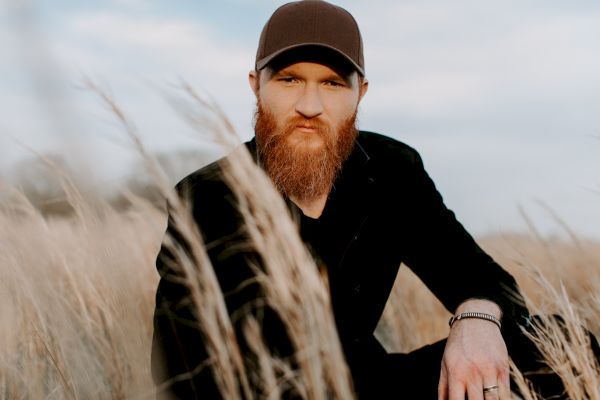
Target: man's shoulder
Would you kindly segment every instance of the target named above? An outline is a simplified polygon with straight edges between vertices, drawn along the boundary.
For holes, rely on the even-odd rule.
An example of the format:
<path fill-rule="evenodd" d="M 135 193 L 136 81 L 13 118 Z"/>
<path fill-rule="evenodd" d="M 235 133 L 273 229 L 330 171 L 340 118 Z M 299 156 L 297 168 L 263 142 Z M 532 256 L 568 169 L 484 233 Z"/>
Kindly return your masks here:
<path fill-rule="evenodd" d="M 175 185 L 175 189 L 181 194 L 192 191 L 196 191 L 199 187 L 208 185 L 213 186 L 222 184 L 223 180 L 223 170 L 222 165 L 225 159 L 226 158 L 222 158 L 192 172 L 183 178 Z"/>
<path fill-rule="evenodd" d="M 201 186 L 204 187 L 209 186 L 213 188 L 219 186 L 224 188 L 225 186 L 223 172 L 231 154 L 228 154 L 190 173 L 178 182 L 175 187 L 179 192 L 193 190 L 197 187 Z M 246 148 L 252 155 L 255 154 L 255 145 L 254 140 L 251 140 L 239 146 L 241 147 L 245 146 Z"/>
<path fill-rule="evenodd" d="M 389 136 L 374 132 L 361 130 L 358 135 L 357 142 L 361 148 L 366 154 L 370 162 L 380 165 L 387 166 L 391 163 L 396 165 L 401 164 L 415 164 L 419 165 L 422 163 L 421 158 L 417 150 L 405 143 Z"/>

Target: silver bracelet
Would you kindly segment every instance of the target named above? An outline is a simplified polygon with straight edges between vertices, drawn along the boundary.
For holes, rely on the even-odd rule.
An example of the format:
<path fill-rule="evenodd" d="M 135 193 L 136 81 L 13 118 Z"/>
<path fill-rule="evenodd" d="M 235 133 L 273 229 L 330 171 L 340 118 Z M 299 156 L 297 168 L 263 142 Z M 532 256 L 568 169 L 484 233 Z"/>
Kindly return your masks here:
<path fill-rule="evenodd" d="M 465 312 L 454 316 L 450 318 L 449 323 L 450 328 L 457 321 L 463 319 L 471 318 L 480 319 L 486 320 L 492 322 L 497 325 L 500 330 L 501 328 L 501 321 L 494 316 L 490 314 L 478 312 Z"/>

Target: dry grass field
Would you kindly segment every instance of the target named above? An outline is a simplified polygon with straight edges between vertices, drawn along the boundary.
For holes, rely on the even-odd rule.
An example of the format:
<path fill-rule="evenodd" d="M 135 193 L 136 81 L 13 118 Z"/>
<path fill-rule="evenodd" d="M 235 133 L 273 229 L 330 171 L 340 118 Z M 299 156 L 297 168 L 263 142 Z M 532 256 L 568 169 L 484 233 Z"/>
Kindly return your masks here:
<path fill-rule="evenodd" d="M 117 211 L 107 205 L 88 206 L 81 198 L 70 217 L 44 216 L 16 191 L 0 213 L 0 399 L 133 399 L 153 398 L 154 390 L 149 371 L 149 363 L 155 288 L 159 280 L 153 264 L 165 227 L 165 216 L 142 199 L 134 200 L 132 207 L 125 211 Z M 582 239 L 560 240 L 507 234 L 502 236 L 480 238 L 480 244 L 516 277 L 537 311 L 559 312 L 575 323 L 580 318 L 596 335 L 600 334 L 600 244 Z M 446 311 L 407 269 L 403 268 L 398 278 L 395 291 L 377 332 L 390 351 L 406 351 L 445 336 L 448 332 Z M 564 378 L 580 388 L 573 389 L 573 398 L 600 398 L 592 386 L 600 383 L 597 370 L 585 379 L 566 370 Z M 542 283 L 535 271 L 545 277 Z"/>
<path fill-rule="evenodd" d="M 85 198 L 69 180 L 63 177 L 64 190 L 72 211 L 59 216 L 42 214 L 19 190 L 2 186 L 3 200 L 0 204 L 0 399 L 154 399 L 156 391 L 149 372 L 155 290 L 159 279 L 154 264 L 166 226 L 166 215 L 144 198 L 129 196 L 130 207 L 117 209 L 106 202 Z M 336 335 L 326 287 L 300 239 L 282 200 L 244 151 L 227 167 L 225 178 L 240 201 L 240 210 L 247 223 L 248 237 L 266 263 L 258 277 L 271 307 L 280 315 L 296 348 L 304 350 L 293 372 L 284 360 L 272 358 L 260 338 L 260 326 L 248 317 L 243 331 L 258 359 L 259 369 L 252 372 L 252 380 L 258 377 L 273 400 L 279 397 L 277 375 L 293 376 L 290 382 L 306 399 L 353 398 L 351 384 Z M 569 336 L 552 324 L 542 333 L 540 346 L 549 363 L 557 368 L 571 399 L 600 399 L 600 368 L 591 358 L 580 328 L 583 324 L 600 336 L 600 243 L 582 239 L 565 229 L 568 239 L 541 238 L 533 228 L 531 236 L 508 234 L 480 238 L 479 243 L 516 278 L 536 314 L 560 313 L 565 319 Z M 212 339 L 207 348 L 222 392 L 229 398 L 251 398 L 248 375 L 233 335 L 232 326 L 197 227 L 192 222 L 185 204 L 175 195 L 157 165 L 148 157 L 126 118 L 110 99 L 105 98 L 157 180 L 157 190 L 169 201 L 173 222 L 179 231 L 182 247 L 168 236 L 163 242 L 176 258 L 181 280 L 188 287 L 205 335 Z M 388 350 L 404 352 L 447 336 L 449 314 L 408 269 L 403 267 L 376 333 Z M 534 393 L 525 393 L 525 399 L 537 399 Z M 527 385 L 515 370 L 520 385 Z M 204 118 L 191 122 L 205 124 Z"/>

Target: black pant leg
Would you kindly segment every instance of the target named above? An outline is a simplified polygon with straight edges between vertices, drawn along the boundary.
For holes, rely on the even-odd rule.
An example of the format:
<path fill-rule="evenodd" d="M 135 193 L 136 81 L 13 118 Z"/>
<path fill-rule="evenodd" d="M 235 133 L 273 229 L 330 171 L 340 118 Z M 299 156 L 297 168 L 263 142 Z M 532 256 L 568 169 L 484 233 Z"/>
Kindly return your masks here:
<path fill-rule="evenodd" d="M 358 394 L 359 399 L 410 399 L 437 400 L 437 391 L 441 367 L 441 361 L 446 341 L 445 339 L 438 342 L 428 345 L 406 354 L 388 354 L 375 363 L 378 365 L 364 365 L 360 367 L 363 378 Z"/>

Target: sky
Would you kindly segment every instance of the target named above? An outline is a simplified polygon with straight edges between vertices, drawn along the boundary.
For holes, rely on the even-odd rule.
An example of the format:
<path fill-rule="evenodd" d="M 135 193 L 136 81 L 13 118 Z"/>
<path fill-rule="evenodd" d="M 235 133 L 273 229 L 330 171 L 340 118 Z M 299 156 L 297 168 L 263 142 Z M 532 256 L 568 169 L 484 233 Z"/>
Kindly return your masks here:
<path fill-rule="evenodd" d="M 600 40 L 600 3 L 595 1 L 517 0 L 487 1 L 348 0 L 335 3 L 351 11 L 359 24 L 364 40 L 366 74 L 371 86 L 359 109 L 360 128 L 388 135 L 417 148 L 446 203 L 473 235 L 527 230 L 527 218 L 544 234 L 564 234 L 563 222 L 581 236 L 600 239 Z M 76 0 L 0 0 L 0 174 L 10 180 L 19 161 L 31 157 L 34 152 L 60 152 L 94 177 L 94 182 L 102 188 L 117 184 L 134 171 L 135 152 L 112 115 L 85 83 L 91 81 L 112 96 L 134 123 L 145 145 L 154 152 L 197 151 L 199 166 L 221 155 L 206 132 L 197 132 L 180 114 L 183 82 L 218 103 L 244 141 L 253 135 L 251 124 L 255 101 L 247 82 L 248 71 L 253 68 L 257 41 L 264 23 L 281 2 L 268 0 L 240 1 Z"/>

